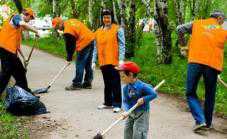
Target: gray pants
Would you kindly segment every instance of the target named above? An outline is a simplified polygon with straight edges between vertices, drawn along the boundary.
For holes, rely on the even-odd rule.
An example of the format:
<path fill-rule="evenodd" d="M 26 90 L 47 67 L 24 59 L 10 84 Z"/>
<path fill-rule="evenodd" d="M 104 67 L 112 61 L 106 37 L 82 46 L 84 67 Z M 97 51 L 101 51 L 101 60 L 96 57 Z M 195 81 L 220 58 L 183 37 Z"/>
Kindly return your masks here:
<path fill-rule="evenodd" d="M 124 134 L 124 139 L 147 139 L 147 135 L 149 127 L 149 112 L 143 111 L 141 112 L 134 112 L 131 114 L 130 115 L 126 121 L 125 125 Z"/>

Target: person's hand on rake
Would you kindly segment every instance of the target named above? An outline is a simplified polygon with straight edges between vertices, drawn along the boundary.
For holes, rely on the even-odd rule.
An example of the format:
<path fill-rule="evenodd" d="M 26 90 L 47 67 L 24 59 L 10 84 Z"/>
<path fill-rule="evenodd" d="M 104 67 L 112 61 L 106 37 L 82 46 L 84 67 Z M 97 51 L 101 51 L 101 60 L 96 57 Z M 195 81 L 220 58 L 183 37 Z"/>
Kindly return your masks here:
<path fill-rule="evenodd" d="M 123 118 L 121 119 L 126 119 L 128 117 L 128 113 L 126 111 L 122 113 L 119 115 Z"/>
<path fill-rule="evenodd" d="M 66 61 L 66 63 L 65 61 L 66 65 L 70 65 L 71 63 L 71 61 Z"/>
<path fill-rule="evenodd" d="M 27 66 L 29 63 L 29 62 L 30 61 L 26 60 L 25 59 L 24 64 L 26 68 Z"/>
<path fill-rule="evenodd" d="M 73 60 L 73 55 L 67 55 L 66 60 L 66 65 L 70 65 Z"/>
<path fill-rule="evenodd" d="M 92 63 L 91 68 L 92 66 L 92 70 L 95 70 L 96 66 L 96 63 Z"/>
<path fill-rule="evenodd" d="M 138 107 L 139 106 L 140 106 L 144 104 L 145 103 L 144 98 L 141 98 L 137 100 Z"/>

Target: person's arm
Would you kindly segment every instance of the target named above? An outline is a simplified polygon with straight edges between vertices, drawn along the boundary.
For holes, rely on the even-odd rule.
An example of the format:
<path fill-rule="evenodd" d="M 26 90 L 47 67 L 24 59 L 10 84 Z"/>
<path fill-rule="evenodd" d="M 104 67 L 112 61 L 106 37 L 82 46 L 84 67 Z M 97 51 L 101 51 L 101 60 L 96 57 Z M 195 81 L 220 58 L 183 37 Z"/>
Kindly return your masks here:
<path fill-rule="evenodd" d="M 179 43 L 181 46 L 185 46 L 186 44 L 184 37 L 184 36 L 186 33 L 191 34 L 192 34 L 192 30 L 193 24 L 191 21 L 190 23 L 188 23 L 177 26 L 177 32 L 179 39 Z"/>
<path fill-rule="evenodd" d="M 39 37 L 38 32 L 37 30 L 23 21 L 21 16 L 19 15 L 14 15 L 11 20 L 10 22 L 13 26 L 18 27 L 20 26 L 24 28 L 23 29 L 31 31 L 35 33 L 37 37 Z"/>
<path fill-rule="evenodd" d="M 157 93 L 156 92 L 153 88 L 153 87 L 150 86 L 145 84 L 142 90 L 144 95 L 144 97 L 143 98 L 145 103 L 147 103 L 156 98 L 157 97 Z"/>
<path fill-rule="evenodd" d="M 124 29 L 123 28 L 119 28 L 118 33 L 118 39 L 119 53 L 119 62 L 120 62 L 124 61 L 125 57 L 125 38 Z"/>
<path fill-rule="evenodd" d="M 123 95 L 122 96 L 123 104 L 126 112 L 129 108 L 129 104 L 128 103 L 129 99 L 128 101 L 128 96 L 126 95 L 128 92 L 128 87 L 124 87 L 123 90 Z"/>
<path fill-rule="evenodd" d="M 21 26 L 26 30 L 33 32 L 37 35 L 38 35 L 38 31 L 33 27 L 29 25 L 26 23 L 26 22 L 22 21 L 19 23 L 20 25 Z"/>
<path fill-rule="evenodd" d="M 93 52 L 92 63 L 96 63 L 97 57 L 97 52 L 96 41 L 94 41 L 94 48 Z"/>
<path fill-rule="evenodd" d="M 76 45 L 76 38 L 72 35 L 67 33 L 65 34 L 64 35 L 65 44 L 66 48 L 67 56 L 66 60 L 70 62 L 71 60 L 72 62 L 73 55 L 75 51 Z"/>

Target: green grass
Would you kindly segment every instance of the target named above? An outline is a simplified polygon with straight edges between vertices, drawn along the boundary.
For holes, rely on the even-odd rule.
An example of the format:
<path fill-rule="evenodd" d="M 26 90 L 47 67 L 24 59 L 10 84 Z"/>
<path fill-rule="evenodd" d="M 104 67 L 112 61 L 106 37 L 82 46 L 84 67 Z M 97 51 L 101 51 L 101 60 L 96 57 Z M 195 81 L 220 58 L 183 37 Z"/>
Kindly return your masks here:
<path fill-rule="evenodd" d="M 156 52 L 155 39 L 153 35 L 146 33 L 144 37 L 140 47 L 136 51 L 136 56 L 131 59 L 140 65 L 142 71 L 139 77 L 141 79 L 154 85 L 161 81 L 161 80 L 165 79 L 166 81 L 165 85 L 158 89 L 162 92 L 174 95 L 184 96 L 185 90 L 185 85 L 187 66 L 187 60 L 178 56 L 176 52 L 176 48 L 173 47 L 173 60 L 172 64 L 167 65 L 161 64 L 157 64 L 156 59 Z M 40 49 L 65 58 L 64 42 L 63 40 L 59 40 L 52 38 L 45 38 L 39 40 L 39 47 Z M 216 111 L 223 114 L 227 115 L 227 89 L 222 86 L 223 85 L 218 84 L 217 88 L 216 105 Z M 201 80 L 198 89 L 198 94 L 202 100 L 204 95 L 204 87 L 203 80 Z M 227 80 L 227 61 L 225 60 L 225 64 L 224 71 L 222 74 L 222 78 Z M 23 42 L 26 44 L 31 45 L 33 44 L 32 40 L 28 40 Z M 225 59 L 227 58 L 227 50 L 225 50 Z"/>
<path fill-rule="evenodd" d="M 37 41 L 38 42 L 37 44 L 37 48 L 41 50 L 45 51 L 56 56 L 65 57 L 66 55 L 66 53 L 64 45 L 65 45 L 63 39 L 59 40 L 56 38 L 51 37 L 49 38 L 42 38 Z M 23 43 L 28 45 L 31 46 L 36 45 L 32 39 L 28 40 L 24 40 Z"/>
<path fill-rule="evenodd" d="M 14 116 L 10 114 L 5 111 L 4 106 L 2 102 L 0 102 L 0 139 L 27 139 L 29 138 L 27 133 L 28 133 L 27 129 L 26 129 L 22 126 L 23 120 Z"/>

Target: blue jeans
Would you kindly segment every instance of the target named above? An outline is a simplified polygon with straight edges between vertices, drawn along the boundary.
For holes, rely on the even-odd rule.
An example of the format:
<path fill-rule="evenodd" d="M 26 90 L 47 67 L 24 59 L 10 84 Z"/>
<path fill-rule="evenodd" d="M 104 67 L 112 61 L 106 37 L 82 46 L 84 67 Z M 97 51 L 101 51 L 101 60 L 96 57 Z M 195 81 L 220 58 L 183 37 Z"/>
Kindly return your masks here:
<path fill-rule="evenodd" d="M 93 71 L 91 66 L 92 64 L 92 59 L 94 46 L 94 42 L 92 41 L 90 44 L 79 52 L 77 54 L 77 58 L 75 63 L 76 67 L 76 71 L 75 78 L 73 80 L 73 85 L 80 86 L 82 85 L 82 83 L 88 84 L 92 84 L 91 83 L 93 79 Z M 84 69 L 86 73 L 85 74 L 85 78 L 84 75 Z M 83 80 L 83 76 L 84 78 L 84 83 Z"/>
<path fill-rule="evenodd" d="M 206 126 L 211 126 L 213 113 L 215 101 L 216 88 L 218 71 L 208 66 L 199 64 L 191 63 L 188 64 L 187 77 L 187 82 L 186 93 L 188 104 L 191 110 L 192 115 L 196 122 L 196 124 L 200 124 L 205 123 L 208 125 Z M 196 93 L 197 87 L 201 76 L 203 76 L 205 87 L 205 96 L 204 111 L 202 108 L 199 101 L 198 97 Z"/>

